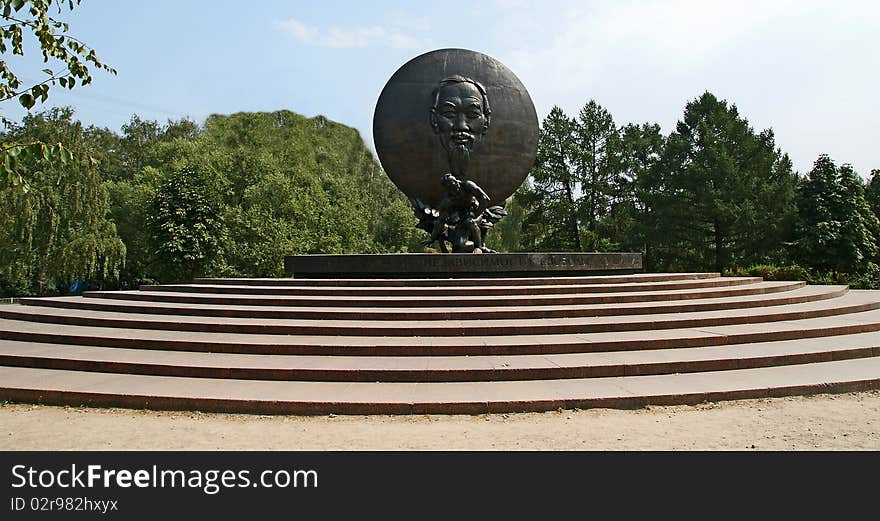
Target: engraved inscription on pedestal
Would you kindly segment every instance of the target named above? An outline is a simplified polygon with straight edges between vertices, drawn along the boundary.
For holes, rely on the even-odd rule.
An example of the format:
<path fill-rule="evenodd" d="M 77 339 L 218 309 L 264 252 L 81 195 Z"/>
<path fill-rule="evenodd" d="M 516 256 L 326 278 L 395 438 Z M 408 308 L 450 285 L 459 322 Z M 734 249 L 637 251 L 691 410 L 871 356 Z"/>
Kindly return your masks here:
<path fill-rule="evenodd" d="M 330 276 L 355 277 L 377 274 L 415 276 L 478 274 L 518 275 L 571 274 L 633 273 L 642 270 L 642 254 L 631 253 L 502 253 L 493 255 L 449 254 L 322 255 L 308 255 L 285 257 L 285 268 L 288 274 L 295 277 Z"/>

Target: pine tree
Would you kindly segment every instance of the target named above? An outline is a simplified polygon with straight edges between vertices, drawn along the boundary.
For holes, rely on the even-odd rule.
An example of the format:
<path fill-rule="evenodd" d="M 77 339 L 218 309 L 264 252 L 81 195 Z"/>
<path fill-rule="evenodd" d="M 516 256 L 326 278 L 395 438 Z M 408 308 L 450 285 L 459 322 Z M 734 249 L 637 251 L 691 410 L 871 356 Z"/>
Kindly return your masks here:
<path fill-rule="evenodd" d="M 657 167 L 665 143 L 665 139 L 658 124 L 646 124 L 641 125 L 629 124 L 620 129 L 620 156 L 621 170 L 616 182 L 612 187 L 612 201 L 609 215 L 602 223 L 600 233 L 608 237 L 618 251 L 644 252 L 644 265 L 649 265 L 651 258 L 650 244 L 647 233 L 648 223 L 653 217 L 653 211 L 650 205 L 650 176 Z"/>
<path fill-rule="evenodd" d="M 584 249 L 594 250 L 598 248 L 602 238 L 597 232 L 597 225 L 609 212 L 612 206 L 614 193 L 619 190 L 621 169 L 620 152 L 620 136 L 611 114 L 594 100 L 590 100 L 580 111 L 573 127 L 574 140 L 573 160 L 580 190 L 579 205 L 579 215 L 585 229 L 580 232 L 586 237 L 581 241 Z"/>
<path fill-rule="evenodd" d="M 528 189 L 523 193 L 523 203 L 529 210 L 523 221 L 523 233 L 529 243 L 533 244 L 536 249 L 546 251 L 582 251 L 580 225 L 578 218 L 577 189 L 578 177 L 573 164 L 574 152 L 573 130 L 574 122 L 564 114 L 561 108 L 555 106 L 541 124 L 536 162 L 530 173 L 530 181 Z"/>
<path fill-rule="evenodd" d="M 865 189 L 865 197 L 869 206 L 877 217 L 880 218 L 880 169 L 872 169 L 869 180 Z"/>
<path fill-rule="evenodd" d="M 768 130 L 756 134 L 734 106 L 706 92 L 699 98 L 687 104 L 683 118 L 669 137 L 658 170 L 651 180 L 651 206 L 656 213 L 652 231 L 658 265 L 673 269 L 714 269 L 719 272 L 734 266 L 774 260 L 781 250 L 794 208 L 792 203 L 796 178 L 791 171 L 791 161 L 776 148 L 772 131 Z"/>

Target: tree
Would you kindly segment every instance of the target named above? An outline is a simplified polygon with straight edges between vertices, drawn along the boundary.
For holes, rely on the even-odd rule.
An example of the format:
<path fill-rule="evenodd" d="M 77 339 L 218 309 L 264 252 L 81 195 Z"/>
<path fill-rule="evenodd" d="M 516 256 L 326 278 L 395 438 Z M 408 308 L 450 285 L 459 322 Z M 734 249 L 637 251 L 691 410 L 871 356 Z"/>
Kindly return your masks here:
<path fill-rule="evenodd" d="M 309 253 L 350 253 L 418 251 L 418 231 L 414 227 L 415 219 L 405 198 L 391 183 L 354 129 L 322 118 L 309 118 L 287 111 L 269 113 L 246 113 L 210 116 L 198 134 L 184 133 L 186 137 L 167 140 L 170 131 L 142 122 L 124 129 L 127 134 L 145 136 L 139 156 L 146 166 L 133 177 L 112 182 L 111 193 L 120 233 L 132 253 L 125 275 L 132 286 L 143 280 L 189 277 L 186 272 L 163 267 L 164 258 L 131 216 L 151 217 L 157 209 L 149 202 L 174 172 L 187 169 L 199 171 L 219 199 L 219 214 L 223 224 L 217 255 L 203 266 L 214 275 L 275 277 L 284 275 L 283 260 L 286 255 Z M 134 128 L 147 130 L 137 135 Z M 135 157 L 123 150 L 125 158 Z"/>
<path fill-rule="evenodd" d="M 283 256 L 296 253 L 345 253 L 407 250 L 417 245 L 413 211 L 401 212 L 408 203 L 383 172 L 356 130 L 321 117 L 307 118 L 289 111 L 269 113 L 244 113 L 208 118 L 199 145 L 215 154 L 208 160 L 227 180 L 225 199 L 230 218 L 241 224 L 230 228 L 235 246 L 230 250 L 229 266 L 244 274 L 260 263 L 275 276 L 283 273 Z M 405 218 L 406 228 L 413 231 L 405 234 L 394 221 Z M 244 229 L 265 232 L 235 234 Z M 401 238 L 403 244 L 392 244 L 393 237 Z M 254 256 L 264 260 L 257 263 Z"/>
<path fill-rule="evenodd" d="M 772 129 L 756 134 L 734 106 L 707 92 L 686 106 L 683 118 L 669 137 L 649 187 L 654 228 L 650 230 L 655 248 L 655 268 L 695 270 L 714 269 L 719 272 L 738 265 L 772 261 L 779 256 L 793 217 L 795 176 L 791 170 L 791 160 L 776 147 Z"/>
<path fill-rule="evenodd" d="M 869 181 L 865 189 L 865 198 L 869 206 L 877 217 L 880 218 L 880 169 L 872 169 L 870 176 Z"/>
<path fill-rule="evenodd" d="M 108 241 L 99 252 L 95 273 L 121 274 L 115 283 L 123 287 L 134 287 L 143 282 L 185 280 L 200 274 L 215 276 L 282 276 L 284 255 L 307 253 L 358 253 L 420 251 L 420 235 L 408 201 L 390 181 L 355 130 L 322 117 L 308 118 L 290 111 L 210 116 L 202 128 L 187 119 L 162 125 L 134 116 L 121 135 L 107 129 L 87 128 L 73 119 L 71 109 L 54 109 L 44 114 L 25 116 L 22 126 L 13 125 L 9 138 L 69 142 L 81 168 L 67 172 L 60 186 L 72 188 L 53 196 L 51 210 L 56 216 L 64 206 L 64 227 L 88 232 L 92 221 L 111 225 L 91 233 Z M 0 207 L 0 256 L 21 271 L 0 276 L 0 285 L 16 294 L 49 292 L 65 280 L 51 273 L 30 275 L 39 257 L 19 255 L 23 248 L 12 237 L 45 221 L 42 214 L 32 218 L 4 198 Z M 25 164 L 36 180 L 34 198 L 56 187 L 42 162 L 35 167 Z M 71 259 L 43 247 L 39 259 Z M 20 189 L 0 193 L 10 201 L 29 193 Z M 81 225 L 82 201 L 94 216 Z M 37 208 L 50 198 L 32 199 L 30 208 Z M 114 255 L 109 245 L 126 246 Z M 82 270 L 65 271 L 80 279 Z M 60 232 L 40 237 L 68 237 Z M 88 191 L 85 196 L 72 189 Z"/>
<path fill-rule="evenodd" d="M 620 129 L 620 172 L 612 188 L 611 207 L 608 216 L 601 224 L 600 234 L 608 237 L 616 250 L 623 251 L 642 251 L 645 256 L 644 265 L 650 265 L 651 256 L 649 235 L 647 231 L 653 226 L 653 209 L 650 204 L 651 196 L 650 188 L 651 177 L 658 167 L 665 143 L 665 138 L 661 133 L 659 124 L 645 124 L 640 125 L 629 124 Z"/>
<path fill-rule="evenodd" d="M 877 241 L 880 236 L 880 223 L 865 198 L 865 191 L 862 181 L 848 164 L 837 167 L 830 157 L 823 154 L 815 162 L 813 167 L 798 189 L 798 201 L 796 254 L 801 263 L 821 271 L 831 271 L 839 273 L 859 273 L 868 268 L 868 263 L 875 260 L 878 252 Z"/>
<path fill-rule="evenodd" d="M 534 251 L 533 247 L 529 244 L 524 233 L 524 221 L 527 209 L 523 203 L 530 189 L 528 178 L 525 182 L 504 204 L 507 215 L 493 226 L 486 239 L 486 243 L 489 248 L 501 252 Z"/>
<path fill-rule="evenodd" d="M 580 111 L 573 127 L 573 160 L 580 190 L 578 213 L 584 228 L 580 233 L 585 236 L 580 241 L 582 249 L 594 250 L 599 248 L 601 238 L 597 231 L 597 223 L 607 215 L 611 208 L 614 194 L 620 190 L 620 137 L 611 113 L 591 99 Z"/>
<path fill-rule="evenodd" d="M 24 87 L 19 77 L 9 66 L 6 59 L 0 61 L 0 103 L 17 98 L 20 104 L 30 110 L 38 101 L 45 102 L 51 86 L 58 84 L 72 90 L 79 80 L 80 85 L 87 85 L 92 81 L 88 64 L 116 75 L 116 70 L 98 60 L 94 50 L 77 38 L 68 35 L 69 24 L 50 17 L 49 12 L 54 4 L 60 15 L 66 7 L 71 12 L 74 8 L 74 2 L 78 5 L 80 0 L 5 0 L 2 6 L 2 18 L 6 23 L 0 29 L 0 53 L 5 55 L 10 49 L 13 55 L 24 55 L 24 32 L 30 32 L 38 41 L 44 62 L 50 63 L 52 68 L 42 69 L 47 78 L 31 86 Z M 49 145 L 42 142 L 13 142 L 2 143 L 2 166 L 7 184 L 18 186 L 25 182 L 18 168 L 19 162 L 27 157 L 42 156 L 44 160 L 72 160 L 72 154 L 60 143 Z M 4 116 L 0 116 L 6 127 L 12 123 Z"/>
<path fill-rule="evenodd" d="M 158 144 L 171 142 L 178 139 L 188 141 L 192 141 L 198 138 L 201 133 L 199 125 L 190 119 L 184 118 L 175 121 L 170 119 L 163 125 L 154 120 L 144 120 L 137 115 L 132 115 L 128 123 L 122 125 L 122 136 L 114 135 L 115 139 L 112 144 L 112 163 L 104 173 L 105 179 L 119 181 L 130 180 L 142 173 L 145 167 L 162 168 L 162 158 L 157 157 Z"/>
<path fill-rule="evenodd" d="M 159 188 L 172 171 L 200 164 L 200 159 L 194 158 L 194 143 L 201 131 L 197 124 L 187 119 L 176 121 L 168 120 L 164 126 L 155 121 L 145 120 L 134 114 L 128 123 L 122 126 L 122 136 L 110 131 L 96 134 L 92 138 L 100 141 L 99 166 L 109 192 L 112 217 L 117 226 L 117 232 L 128 248 L 125 266 L 121 269 L 119 283 L 121 287 L 136 287 L 143 282 L 154 283 L 162 271 L 160 259 L 157 254 L 149 231 L 144 225 L 151 212 L 151 204 Z M 192 160 L 183 160 L 192 156 Z"/>
<path fill-rule="evenodd" d="M 186 280 L 206 273 L 209 266 L 219 255 L 225 230 L 221 216 L 221 202 L 214 185 L 204 171 L 193 168 L 184 168 L 175 171 L 165 180 L 155 195 L 147 224 L 150 229 L 156 252 L 164 269 L 164 276 L 173 280 Z"/>
<path fill-rule="evenodd" d="M 32 155 L 20 159 L 21 167 L 29 173 L 29 190 L 0 190 L 0 291 L 13 295 L 50 293 L 65 288 L 73 280 L 95 280 L 99 282 L 116 276 L 125 258 L 125 246 L 117 235 L 114 223 L 110 220 L 107 190 L 102 183 L 95 161 L 85 159 L 96 152 L 94 144 L 88 139 L 95 129 L 83 129 L 82 124 L 72 119 L 72 109 L 55 109 L 43 113 L 25 116 L 22 124 L 12 126 L 6 138 L 18 141 L 49 142 L 65 141 L 75 154 L 73 159 L 62 158 L 58 161 Z"/>
<path fill-rule="evenodd" d="M 63 68 L 53 71 L 50 67 L 41 71 L 47 75 L 46 79 L 32 86 L 22 89 L 22 84 L 17 74 L 9 68 L 5 60 L 0 61 L 0 101 L 6 101 L 17 97 L 23 107 L 30 109 L 39 101 L 46 101 L 51 84 L 73 89 L 79 79 L 81 85 L 87 85 L 92 81 L 88 64 L 116 75 L 115 69 L 101 62 L 96 55 L 94 50 L 77 38 L 66 34 L 70 25 L 48 16 L 49 9 L 55 4 L 60 15 L 66 6 L 71 12 L 74 8 L 74 2 L 78 5 L 81 0 L 8 0 L 3 2 L 2 18 L 9 23 L 0 27 L 0 53 L 6 54 L 10 47 L 14 55 L 23 55 L 24 32 L 28 31 L 38 40 L 44 62 L 55 64 L 60 61 Z M 26 12 L 22 12 L 23 7 L 30 5 Z"/>
<path fill-rule="evenodd" d="M 573 132 L 575 123 L 565 115 L 561 108 L 554 106 L 540 127 L 536 162 L 530 173 L 530 182 L 523 194 L 523 203 L 529 209 L 528 214 L 523 221 L 523 232 L 529 242 L 538 250 L 551 251 L 581 251 L 581 238 L 576 189 L 579 180 L 573 163 L 575 142 Z"/>

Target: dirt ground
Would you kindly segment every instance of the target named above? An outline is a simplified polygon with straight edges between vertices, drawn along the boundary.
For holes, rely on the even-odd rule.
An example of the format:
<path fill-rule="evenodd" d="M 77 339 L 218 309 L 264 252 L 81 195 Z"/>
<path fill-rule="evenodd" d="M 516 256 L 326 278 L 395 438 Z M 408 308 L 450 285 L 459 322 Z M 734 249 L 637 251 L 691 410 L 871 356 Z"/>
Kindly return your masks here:
<path fill-rule="evenodd" d="M 600 409 L 488 415 L 360 416 L 274 416 L 62 407 L 3 403 L 0 407 L 0 450 L 304 450 L 327 451 L 362 450 L 586 450 L 619 451 L 658 450 L 714 451 L 733 450 L 880 450 L 880 391 L 732 401 L 689 406 L 668 406 L 631 410 Z"/>

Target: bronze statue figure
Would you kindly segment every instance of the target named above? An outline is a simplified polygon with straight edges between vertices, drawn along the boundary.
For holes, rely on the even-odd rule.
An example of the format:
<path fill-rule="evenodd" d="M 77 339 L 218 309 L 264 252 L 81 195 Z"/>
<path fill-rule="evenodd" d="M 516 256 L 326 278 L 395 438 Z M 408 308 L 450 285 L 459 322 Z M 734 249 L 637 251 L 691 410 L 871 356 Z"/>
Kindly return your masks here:
<path fill-rule="evenodd" d="M 474 182 L 469 180 L 461 181 L 449 172 L 443 176 L 442 181 L 446 193 L 436 211 L 425 212 L 425 206 L 416 200 L 413 204 L 416 215 L 425 220 L 422 227 L 431 233 L 430 237 L 424 240 L 422 244 L 429 245 L 438 240 L 441 251 L 447 253 L 446 241 L 450 242 L 454 253 L 496 253 L 485 246 L 484 239 L 487 230 L 507 213 L 499 206 L 486 207 L 491 198 Z"/>

